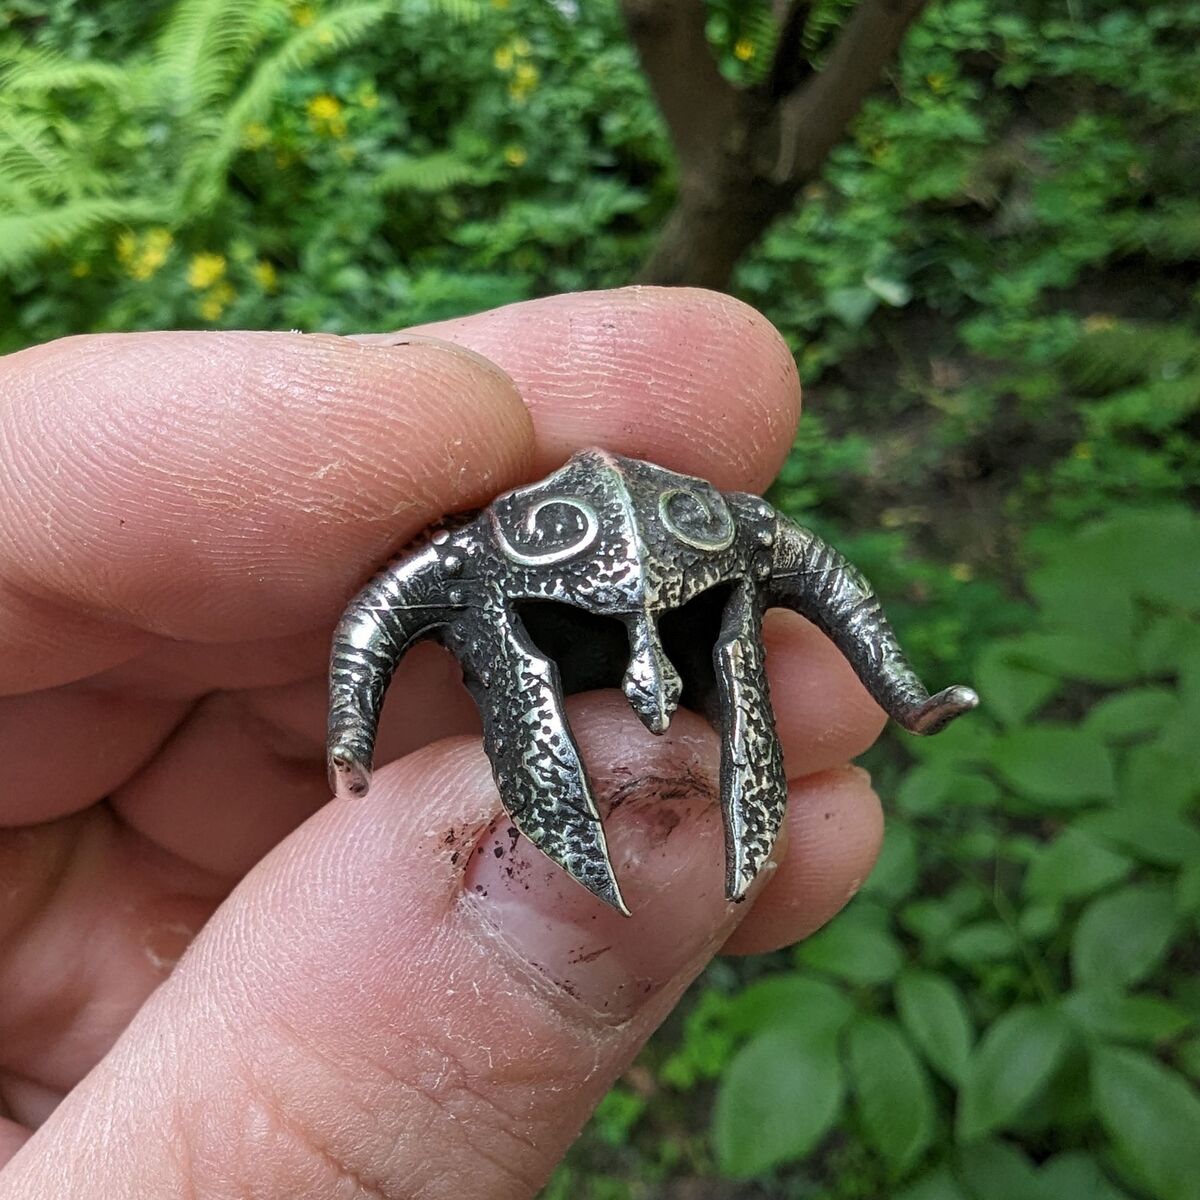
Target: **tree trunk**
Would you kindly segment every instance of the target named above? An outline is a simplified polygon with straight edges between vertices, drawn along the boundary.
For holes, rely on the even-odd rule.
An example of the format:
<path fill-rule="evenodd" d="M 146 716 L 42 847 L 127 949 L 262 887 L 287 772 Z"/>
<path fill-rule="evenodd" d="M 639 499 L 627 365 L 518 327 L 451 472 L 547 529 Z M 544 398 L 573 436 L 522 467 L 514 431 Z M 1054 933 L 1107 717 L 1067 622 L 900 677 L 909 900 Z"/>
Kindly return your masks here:
<path fill-rule="evenodd" d="M 644 283 L 724 289 L 739 259 L 780 213 L 787 208 L 793 196 L 752 177 L 740 181 L 730 181 L 715 195 L 701 200 L 681 195 L 662 228 L 654 248 L 639 272 L 638 281 Z"/>
<path fill-rule="evenodd" d="M 817 71 L 803 54 L 802 41 L 809 8 L 808 0 L 776 4 L 780 28 L 778 47 L 765 85 L 740 91 L 720 74 L 705 37 L 705 0 L 622 0 L 627 24 L 680 161 L 680 195 L 638 277 L 640 282 L 725 288 L 739 259 L 794 202 L 807 184 L 813 181 L 891 59 L 926 0 L 859 0 Z"/>

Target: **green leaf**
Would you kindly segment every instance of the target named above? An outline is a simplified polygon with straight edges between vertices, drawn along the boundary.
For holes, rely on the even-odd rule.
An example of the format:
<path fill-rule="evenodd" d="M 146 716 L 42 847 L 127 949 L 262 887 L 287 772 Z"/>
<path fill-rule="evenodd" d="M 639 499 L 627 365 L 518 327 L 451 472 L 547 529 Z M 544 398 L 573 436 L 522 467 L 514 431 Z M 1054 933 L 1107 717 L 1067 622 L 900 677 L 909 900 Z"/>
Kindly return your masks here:
<path fill-rule="evenodd" d="M 968 965 L 998 961 L 1008 957 L 1016 950 L 1016 942 L 1010 929 L 997 919 L 973 923 L 957 930 L 947 938 L 944 948 L 946 953 L 956 961 Z"/>
<path fill-rule="evenodd" d="M 861 1016 L 855 1019 L 847 1029 L 847 1051 L 849 1072 L 866 1140 L 888 1163 L 893 1178 L 903 1175 L 913 1166 L 932 1141 L 935 1130 L 935 1114 L 929 1079 L 905 1037 L 893 1022 L 881 1018 Z"/>
<path fill-rule="evenodd" d="M 1136 808 L 1151 807 L 1158 813 L 1183 810 L 1200 791 L 1200 767 L 1193 749 L 1190 753 L 1173 752 L 1154 744 L 1143 744 L 1128 750 L 1120 776 L 1120 793 L 1124 804 Z"/>
<path fill-rule="evenodd" d="M 975 666 L 974 681 L 981 695 L 986 698 L 987 709 L 1006 725 L 1017 725 L 1038 710 L 1061 686 L 1061 676 L 1033 668 L 1014 656 L 1008 641 L 999 641 L 985 648 Z"/>
<path fill-rule="evenodd" d="M 1072 819 L 1075 827 L 1126 850 L 1145 862 L 1166 866 L 1183 865 L 1200 860 L 1200 832 L 1194 823 L 1177 814 L 1159 811 L 1141 805 L 1083 814 Z"/>
<path fill-rule="evenodd" d="M 893 978 L 903 964 L 904 954 L 897 940 L 887 931 L 856 917 L 853 910 L 849 910 L 797 948 L 796 960 L 799 964 L 814 968 L 857 985 L 879 984 Z"/>
<path fill-rule="evenodd" d="M 1091 1062 L 1092 1094 L 1097 1115 L 1123 1156 L 1144 1181 L 1157 1200 L 1196 1200 L 1200 1179 L 1200 1099 L 1185 1080 L 1150 1057 L 1130 1049 L 1100 1045 L 1093 1050 Z"/>
<path fill-rule="evenodd" d="M 970 1200 L 956 1181 L 948 1168 L 943 1166 L 931 1172 L 915 1183 L 895 1195 L 893 1200 Z"/>
<path fill-rule="evenodd" d="M 1084 728 L 1109 743 L 1123 743 L 1154 735 L 1177 706 L 1175 693 L 1165 688 L 1145 687 L 1126 690 L 1104 699 L 1090 709 L 1083 723 Z"/>
<path fill-rule="evenodd" d="M 934 1069 L 955 1085 L 962 1082 L 969 1061 L 974 1034 L 966 1003 L 956 985 L 948 978 L 929 971 L 906 970 L 897 979 L 895 996 L 898 1013 L 909 1034 Z"/>
<path fill-rule="evenodd" d="M 885 827 L 883 843 L 879 857 L 862 889 L 864 894 L 888 903 L 896 903 L 905 899 L 915 890 L 918 874 L 917 843 L 912 829 L 898 821 L 889 821 Z"/>
<path fill-rule="evenodd" d="M 995 738 L 994 727 L 985 719 L 958 720 L 938 734 L 936 738 L 912 739 L 905 742 L 906 749 L 918 760 L 944 768 L 953 769 L 984 764 L 989 760 L 992 744 Z"/>
<path fill-rule="evenodd" d="M 1070 558 L 1036 573 L 1033 589 L 1041 596 L 1040 579 L 1042 575 L 1060 580 L 1066 596 L 1070 599 L 1072 586 L 1078 589 L 1076 615 L 1107 593 L 1131 593 L 1160 606 L 1195 612 L 1200 601 L 1200 523 L 1191 512 L 1182 509 L 1159 512 L 1123 514 L 1093 525 L 1076 537 L 1069 551 Z M 1064 607 L 1069 626 L 1070 605 Z"/>
<path fill-rule="evenodd" d="M 1108 887 L 1124 878 L 1133 867 L 1131 860 L 1113 851 L 1086 833 L 1074 827 L 1069 827 L 1034 859 L 1024 878 L 1024 894 L 1032 900 L 1063 901 L 1091 895 Z"/>
<path fill-rule="evenodd" d="M 1200 860 L 1180 872 L 1175 882 L 1175 900 L 1177 908 L 1182 913 L 1200 917 Z"/>
<path fill-rule="evenodd" d="M 1023 664 L 1028 668 L 1079 681 L 1107 685 L 1123 684 L 1137 678 L 1140 673 L 1139 661 L 1132 640 L 1128 637 L 1115 639 L 1100 631 L 1063 630 L 1052 632 L 1031 632 L 1012 640 L 1010 654 L 1012 661 Z"/>
<path fill-rule="evenodd" d="M 986 1141 L 960 1150 L 958 1157 L 958 1176 L 972 1200 L 1055 1200 L 1048 1192 L 1029 1160 L 1016 1147 L 1000 1141 Z"/>
<path fill-rule="evenodd" d="M 1005 1125 L 1039 1094 L 1057 1068 L 1070 1043 L 1070 1029 L 1062 1014 L 1052 1008 L 1023 1006 L 1008 1011 L 986 1030 L 969 1063 L 960 1095 L 956 1131 L 960 1141 L 970 1141 Z"/>
<path fill-rule="evenodd" d="M 999 790 L 992 780 L 981 774 L 955 766 L 950 763 L 930 762 L 917 765 L 906 773 L 897 792 L 896 800 L 899 810 L 909 816 L 928 815 L 950 807 L 986 808 L 995 804 L 999 797 Z"/>
<path fill-rule="evenodd" d="M 1084 911 L 1074 931 L 1071 954 L 1073 977 L 1077 987 L 1120 988 L 1144 978 L 1160 963 L 1168 948 L 1176 926 L 1176 916 L 1170 892 L 1161 887 L 1138 884 L 1095 899 Z"/>
<path fill-rule="evenodd" d="M 1110 751 L 1098 737 L 1080 728 L 1045 724 L 1031 727 L 1016 728 L 999 735 L 992 748 L 991 761 L 1010 786 L 1033 799 L 1060 804 L 1075 804 L 1095 799 L 1109 799 L 1115 794 L 1115 781 Z"/>
<path fill-rule="evenodd" d="M 1044 1164 L 1039 1173 L 1039 1181 L 1043 1189 L 1055 1200 L 1129 1200 L 1128 1196 L 1107 1178 L 1091 1155 L 1078 1151 L 1069 1151 L 1057 1155 Z"/>
<path fill-rule="evenodd" d="M 752 1035 L 776 1027 L 790 1027 L 804 1031 L 811 1037 L 835 1042 L 854 1008 L 838 988 L 829 983 L 798 972 L 787 972 L 773 975 L 752 983 L 731 999 L 725 1017 L 726 1027 L 736 1035 Z"/>
<path fill-rule="evenodd" d="M 864 285 L 882 301 L 892 307 L 901 307 L 908 303 L 912 296 L 912 289 L 906 282 L 872 274 L 866 274 L 863 278 Z"/>
<path fill-rule="evenodd" d="M 862 325 L 878 305 L 878 297 L 866 287 L 844 287 L 831 290 L 825 299 L 830 311 L 851 329 L 857 329 Z"/>
<path fill-rule="evenodd" d="M 1158 996 L 1117 994 L 1107 989 L 1078 990 L 1064 999 L 1064 1008 L 1068 1015 L 1093 1034 L 1106 1039 L 1151 1043 L 1173 1038 L 1195 1023 L 1189 1014 Z"/>
<path fill-rule="evenodd" d="M 722 1079 L 715 1102 L 713 1132 L 718 1163 L 723 1173 L 736 1178 L 750 1177 L 780 1163 L 802 1157 L 810 1151 L 833 1124 L 841 1108 L 844 1086 L 841 1066 L 832 1040 L 811 1038 L 795 1030 L 782 1028 L 768 1031 L 748 1043 L 731 1062 Z"/>
<path fill-rule="evenodd" d="M 1056 903 L 1045 901 L 1032 903 L 1021 910 L 1018 917 L 1017 928 L 1020 936 L 1027 941 L 1043 941 L 1059 933 L 1064 925 L 1061 906 Z"/>
<path fill-rule="evenodd" d="M 1194 1080 L 1200 1083 L 1200 1033 L 1180 1043 L 1175 1050 L 1175 1060 L 1179 1068 Z"/>
<path fill-rule="evenodd" d="M 1148 674 L 1175 674 L 1180 666 L 1195 652 L 1200 636 L 1194 620 L 1180 614 L 1173 613 L 1160 615 L 1150 622 L 1138 647 L 1139 662 L 1143 671 Z"/>

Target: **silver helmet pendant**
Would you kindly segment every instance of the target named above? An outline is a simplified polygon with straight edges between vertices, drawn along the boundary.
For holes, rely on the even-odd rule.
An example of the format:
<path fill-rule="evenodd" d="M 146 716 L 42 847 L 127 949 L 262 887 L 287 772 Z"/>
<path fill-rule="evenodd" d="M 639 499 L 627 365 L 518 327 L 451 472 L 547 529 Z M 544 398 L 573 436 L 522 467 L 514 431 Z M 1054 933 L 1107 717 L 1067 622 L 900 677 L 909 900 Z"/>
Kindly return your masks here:
<path fill-rule="evenodd" d="M 482 716 L 485 745 L 504 806 L 521 833 L 598 897 L 625 913 L 595 802 L 564 708 L 564 694 L 619 684 L 646 728 L 662 734 L 680 703 L 707 716 L 721 737 L 721 800 L 726 836 L 726 895 L 741 899 L 771 852 L 785 808 L 787 786 L 766 680 L 761 624 L 765 609 L 786 606 L 814 622 L 840 649 L 876 701 L 910 733 L 932 734 L 979 702 L 972 689 L 956 685 L 931 696 L 907 662 L 868 582 L 841 554 L 752 494 L 721 492 L 703 480 L 598 450 L 586 450 L 542 481 L 500 495 L 487 508 L 432 528 L 371 580 L 349 605 L 336 631 L 332 648 L 327 752 L 331 784 L 339 795 L 362 795 L 369 788 L 375 738 L 385 691 L 399 660 L 418 639 L 434 638 L 455 654 Z"/>

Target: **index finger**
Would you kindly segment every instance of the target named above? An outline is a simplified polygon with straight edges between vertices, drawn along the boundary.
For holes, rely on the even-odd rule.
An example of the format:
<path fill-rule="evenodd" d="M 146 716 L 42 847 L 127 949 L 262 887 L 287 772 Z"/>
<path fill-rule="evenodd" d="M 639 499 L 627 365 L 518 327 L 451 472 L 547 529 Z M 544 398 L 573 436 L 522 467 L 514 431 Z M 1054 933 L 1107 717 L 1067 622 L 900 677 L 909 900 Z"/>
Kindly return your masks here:
<path fill-rule="evenodd" d="M 291 634 L 330 620 L 370 564 L 447 509 L 475 505 L 528 474 L 532 443 L 528 414 L 509 377 L 469 350 L 427 341 L 380 349 L 335 337 L 252 333 L 164 333 L 83 337 L 52 343 L 0 359 L 0 642 L 0 690 L 19 691 L 83 677 L 137 652 L 147 632 L 189 640 L 226 641 Z"/>

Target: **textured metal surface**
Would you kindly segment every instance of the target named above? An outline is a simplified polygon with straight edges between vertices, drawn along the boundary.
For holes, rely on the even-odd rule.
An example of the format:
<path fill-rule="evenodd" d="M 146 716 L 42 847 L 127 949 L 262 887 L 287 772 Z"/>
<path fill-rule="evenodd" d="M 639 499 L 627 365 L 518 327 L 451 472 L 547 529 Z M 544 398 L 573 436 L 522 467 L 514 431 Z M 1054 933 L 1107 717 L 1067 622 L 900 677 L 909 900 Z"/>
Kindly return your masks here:
<path fill-rule="evenodd" d="M 564 693 L 619 685 L 648 730 L 663 733 L 680 702 L 709 716 L 721 738 L 721 799 L 726 831 L 726 893 L 733 900 L 743 896 L 769 855 L 784 813 L 786 782 L 766 680 L 760 621 L 765 608 L 787 606 L 815 622 L 835 642 L 879 704 L 908 731 L 931 734 L 978 702 L 970 688 L 952 687 L 931 697 L 905 659 L 868 583 L 838 552 L 752 494 L 718 492 L 711 483 L 592 449 L 576 455 L 546 480 L 501 495 L 486 509 L 433 528 L 369 582 L 349 606 L 335 633 L 331 661 L 328 757 L 331 784 L 339 795 L 364 794 L 369 786 L 377 725 L 385 692 L 399 658 L 420 638 L 438 639 L 456 655 L 483 718 L 484 740 L 503 802 L 519 831 L 597 896 L 626 912 L 606 849 L 603 827 L 564 709 Z"/>

